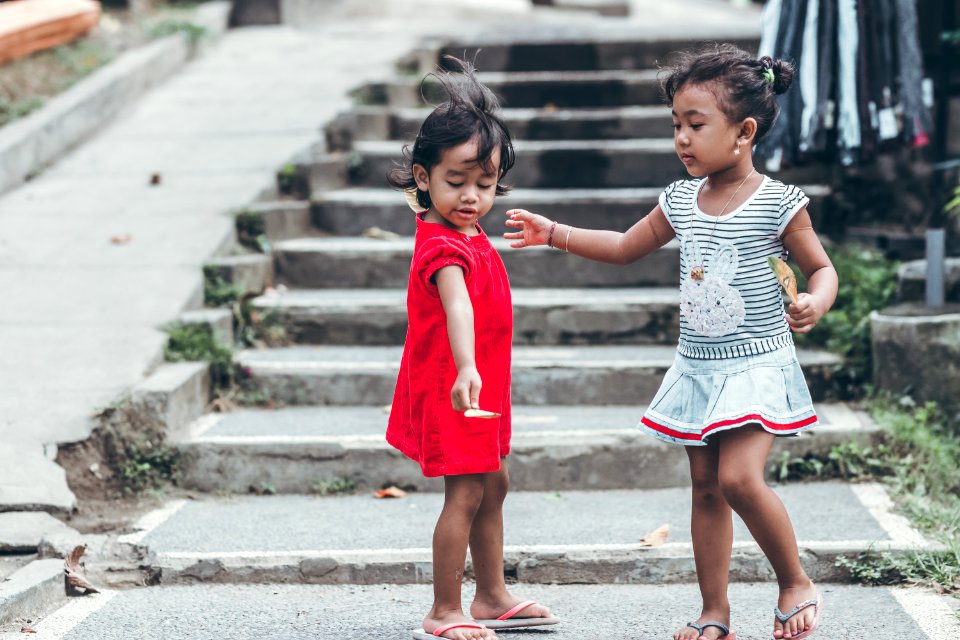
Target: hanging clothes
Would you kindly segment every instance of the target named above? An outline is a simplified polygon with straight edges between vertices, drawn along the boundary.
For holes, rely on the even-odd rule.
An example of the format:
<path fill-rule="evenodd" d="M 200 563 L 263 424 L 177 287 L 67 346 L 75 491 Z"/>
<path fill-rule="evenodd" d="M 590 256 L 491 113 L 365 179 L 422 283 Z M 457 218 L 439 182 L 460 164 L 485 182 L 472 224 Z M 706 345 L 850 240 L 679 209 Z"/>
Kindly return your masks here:
<path fill-rule="evenodd" d="M 880 151 L 904 143 L 920 146 L 927 144 L 933 127 L 932 116 L 923 101 L 923 74 L 915 0 L 770 0 L 765 4 L 759 54 L 792 61 L 796 66 L 796 87 L 778 98 L 782 114 L 756 152 L 771 170 L 778 170 L 781 164 L 797 164 L 807 161 L 836 162 L 846 166 L 873 161 Z"/>

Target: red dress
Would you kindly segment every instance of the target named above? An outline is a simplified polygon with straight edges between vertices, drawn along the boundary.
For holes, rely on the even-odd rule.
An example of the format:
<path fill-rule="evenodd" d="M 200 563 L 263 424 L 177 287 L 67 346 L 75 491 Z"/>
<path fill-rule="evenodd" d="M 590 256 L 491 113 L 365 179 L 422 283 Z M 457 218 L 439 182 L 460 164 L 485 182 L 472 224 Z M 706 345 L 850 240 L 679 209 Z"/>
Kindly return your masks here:
<path fill-rule="evenodd" d="M 500 459 L 509 453 L 511 430 L 511 387 L 512 305 L 508 279 L 502 260 L 478 224 L 479 235 L 468 236 L 440 224 L 422 221 L 419 213 L 407 295 L 408 327 L 399 374 L 386 435 L 390 444 L 418 463 L 426 477 L 492 472 L 500 469 Z M 482 383 L 479 401 L 479 408 L 502 414 L 498 419 L 468 419 L 452 408 L 450 392 L 458 374 L 447 333 L 446 318 L 437 287 L 432 278 L 439 268 L 455 264 L 462 269 L 474 312 L 475 358 Z"/>

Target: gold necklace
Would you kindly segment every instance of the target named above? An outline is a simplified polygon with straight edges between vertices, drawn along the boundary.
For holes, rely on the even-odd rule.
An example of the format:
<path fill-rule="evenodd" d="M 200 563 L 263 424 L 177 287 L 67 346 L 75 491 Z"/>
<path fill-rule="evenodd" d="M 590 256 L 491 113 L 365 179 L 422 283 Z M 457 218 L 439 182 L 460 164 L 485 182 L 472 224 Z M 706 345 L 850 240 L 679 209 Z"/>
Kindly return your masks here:
<path fill-rule="evenodd" d="M 714 224 L 709 237 L 708 241 L 712 239 L 716 230 L 718 221 L 724 214 L 727 208 L 745 183 L 756 171 L 754 166 L 726 202 L 720 212 L 715 218 Z M 705 276 L 704 265 L 696 265 L 691 267 L 690 276 L 692 280 L 702 281 Z M 693 234 L 693 218 L 691 217 L 690 233 Z"/>

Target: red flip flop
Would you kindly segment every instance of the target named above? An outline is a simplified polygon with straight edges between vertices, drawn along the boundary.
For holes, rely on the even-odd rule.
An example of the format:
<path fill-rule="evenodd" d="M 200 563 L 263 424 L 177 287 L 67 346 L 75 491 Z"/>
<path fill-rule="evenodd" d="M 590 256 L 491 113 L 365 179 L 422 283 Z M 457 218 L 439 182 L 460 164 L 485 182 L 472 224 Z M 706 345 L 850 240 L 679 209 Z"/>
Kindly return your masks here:
<path fill-rule="evenodd" d="M 416 640 L 435 640 L 447 631 L 458 628 L 485 629 L 484 625 L 472 622 L 463 622 L 459 623 L 454 623 L 440 626 L 432 633 L 427 633 L 422 628 L 413 632 L 413 638 Z"/>
<path fill-rule="evenodd" d="M 477 623 L 491 629 L 499 629 L 528 627 L 560 624 L 560 619 L 555 617 L 518 618 L 514 616 L 524 609 L 532 605 L 539 604 L 535 601 L 527 600 L 516 605 L 494 620 L 477 620 Z"/>

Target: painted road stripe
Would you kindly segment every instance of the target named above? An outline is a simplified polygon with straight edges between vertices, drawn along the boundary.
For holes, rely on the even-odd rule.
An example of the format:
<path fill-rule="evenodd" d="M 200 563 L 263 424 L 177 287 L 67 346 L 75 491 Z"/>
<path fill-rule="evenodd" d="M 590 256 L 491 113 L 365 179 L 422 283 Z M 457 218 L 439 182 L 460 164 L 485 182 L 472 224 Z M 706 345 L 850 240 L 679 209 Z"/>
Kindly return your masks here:
<path fill-rule="evenodd" d="M 37 634 L 11 633 L 0 634 L 0 638 L 6 640 L 30 638 L 32 640 L 60 640 L 75 627 L 90 615 L 102 608 L 120 592 L 117 591 L 105 590 L 98 593 L 94 593 L 73 599 L 68 603 L 35 625 L 27 625 L 35 630 Z"/>
<path fill-rule="evenodd" d="M 135 532 L 123 535 L 118 538 L 118 543 L 136 545 L 140 544 L 148 534 L 165 522 L 181 509 L 189 501 L 185 500 L 174 500 L 167 504 L 161 508 L 146 514 L 134 525 Z"/>
<path fill-rule="evenodd" d="M 878 483 L 867 483 L 865 484 L 851 484 L 851 489 L 863 505 L 888 534 L 892 540 L 899 544 L 920 549 L 927 549 L 939 546 L 924 537 L 910 522 L 907 518 L 894 512 L 895 507 L 884 486 Z"/>
<path fill-rule="evenodd" d="M 890 588 L 889 591 L 902 607 L 922 630 L 930 640 L 940 640 L 946 638 L 957 638 L 960 634 L 960 620 L 957 613 L 945 602 L 945 597 L 919 588 Z"/>

